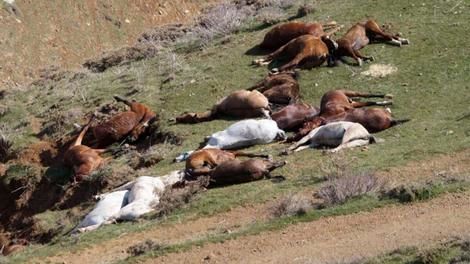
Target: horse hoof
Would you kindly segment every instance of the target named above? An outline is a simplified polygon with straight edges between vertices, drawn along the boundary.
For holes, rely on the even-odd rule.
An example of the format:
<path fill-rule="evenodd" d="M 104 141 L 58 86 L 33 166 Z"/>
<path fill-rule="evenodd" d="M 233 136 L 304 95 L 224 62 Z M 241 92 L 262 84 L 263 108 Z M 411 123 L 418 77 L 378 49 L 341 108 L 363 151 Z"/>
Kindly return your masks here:
<path fill-rule="evenodd" d="M 387 99 L 393 99 L 394 95 L 393 97 L 393 94 L 385 94 L 384 98 Z"/>

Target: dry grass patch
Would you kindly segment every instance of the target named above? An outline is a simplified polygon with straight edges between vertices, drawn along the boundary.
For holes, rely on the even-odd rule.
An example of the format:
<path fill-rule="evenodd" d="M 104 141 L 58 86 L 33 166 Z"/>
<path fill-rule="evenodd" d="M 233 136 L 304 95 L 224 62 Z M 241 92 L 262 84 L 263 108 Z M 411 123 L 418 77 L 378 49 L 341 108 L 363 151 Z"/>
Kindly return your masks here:
<path fill-rule="evenodd" d="M 384 64 L 371 64 L 368 70 L 361 72 L 362 75 L 377 78 L 382 78 L 398 71 L 398 68 L 392 65 Z"/>

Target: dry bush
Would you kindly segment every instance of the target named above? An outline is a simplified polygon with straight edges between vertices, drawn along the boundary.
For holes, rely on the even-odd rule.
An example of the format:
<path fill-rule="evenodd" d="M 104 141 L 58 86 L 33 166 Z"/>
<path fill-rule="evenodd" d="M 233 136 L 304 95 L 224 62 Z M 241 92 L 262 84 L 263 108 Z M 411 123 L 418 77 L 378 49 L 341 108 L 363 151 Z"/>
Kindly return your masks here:
<path fill-rule="evenodd" d="M 270 6 L 259 10 L 257 17 L 256 15 L 256 20 L 261 22 L 265 25 L 273 25 L 278 23 L 286 19 L 286 14 L 284 10 L 278 7 L 274 7 Z"/>
<path fill-rule="evenodd" d="M 316 10 L 315 6 L 311 4 L 304 4 L 300 6 L 297 11 L 296 18 L 300 18 L 306 16 L 315 12 Z"/>
<path fill-rule="evenodd" d="M 189 37 L 188 42 L 194 42 L 203 47 L 208 45 L 216 38 L 223 37 L 238 31 L 253 14 L 252 9 L 244 6 L 240 7 L 232 3 L 224 3 L 210 8 L 204 11 L 203 15 L 200 16 L 197 23 L 190 34 L 188 34 Z"/>
<path fill-rule="evenodd" d="M 154 28 L 145 32 L 138 38 L 138 42 L 146 44 L 149 43 L 157 43 L 161 46 L 166 47 L 171 45 L 179 39 L 183 38 L 186 34 L 190 33 L 192 29 L 182 24 L 170 24 L 172 25 L 167 25 L 159 27 Z"/>
<path fill-rule="evenodd" d="M 190 202 L 193 197 L 198 193 L 205 190 L 209 183 L 209 177 L 199 177 L 199 179 L 195 181 L 187 182 L 181 182 L 176 184 L 170 188 L 166 188 L 161 196 L 160 201 L 156 207 L 156 213 L 152 215 L 152 218 L 161 217 L 167 215 L 176 209 Z"/>
<path fill-rule="evenodd" d="M 322 199 L 325 205 L 330 205 L 341 204 L 352 198 L 368 194 L 376 194 L 383 190 L 385 184 L 379 178 L 372 173 L 368 172 L 364 172 L 360 173 L 353 173 L 334 178 L 329 179 L 325 185 L 319 189 L 315 196 Z"/>
<path fill-rule="evenodd" d="M 157 242 L 149 239 L 142 242 L 136 244 L 128 248 L 126 251 L 129 255 L 134 256 L 138 256 L 144 254 L 149 251 L 153 251 L 158 250 L 164 247 L 165 246 Z"/>
<path fill-rule="evenodd" d="M 351 174 L 352 172 L 351 164 L 353 164 L 356 160 L 356 158 L 347 158 L 345 152 L 341 152 L 334 155 L 330 155 L 328 161 L 324 163 L 321 164 L 321 168 L 320 168 L 324 175 L 325 179 L 329 179 L 340 178 L 347 175 Z"/>
<path fill-rule="evenodd" d="M 302 215 L 306 213 L 314 207 L 311 199 L 301 194 L 297 194 L 293 195 L 291 194 L 279 200 L 274 206 L 270 208 L 271 214 L 275 217 Z"/>
<path fill-rule="evenodd" d="M 93 72 L 103 72 L 109 68 L 119 65 L 127 64 L 134 61 L 138 61 L 147 58 L 155 57 L 158 52 L 159 48 L 158 46 L 140 43 L 136 45 L 131 47 L 124 47 L 117 50 L 106 52 L 97 58 L 90 59 L 84 62 L 83 66 Z"/>

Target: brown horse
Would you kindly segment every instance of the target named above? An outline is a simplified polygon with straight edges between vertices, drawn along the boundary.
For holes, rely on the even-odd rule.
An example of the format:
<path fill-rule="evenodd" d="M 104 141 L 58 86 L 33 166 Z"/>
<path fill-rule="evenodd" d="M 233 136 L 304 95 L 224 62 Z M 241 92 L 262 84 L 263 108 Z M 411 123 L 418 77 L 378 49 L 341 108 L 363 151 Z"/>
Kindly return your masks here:
<path fill-rule="evenodd" d="M 265 177 L 270 179 L 270 172 L 277 168 L 284 166 L 284 165 L 288 163 L 284 161 L 280 162 L 275 162 L 268 160 L 253 159 L 242 161 L 236 159 L 225 162 L 216 167 L 213 171 L 210 172 L 210 186 L 219 186 L 242 183 L 263 179 Z"/>
<path fill-rule="evenodd" d="M 409 40 L 383 32 L 375 20 L 368 20 L 365 22 L 357 23 L 349 29 L 343 37 L 337 40 L 338 47 L 332 54 L 333 62 L 344 56 L 351 57 L 356 60 L 360 67 L 364 61 L 367 60 L 373 61 L 375 59 L 371 56 L 364 56 L 358 51 L 371 42 L 389 42 L 392 44 L 400 46 L 403 44 L 410 44 Z M 329 64 L 333 64 L 330 61 Z"/>
<path fill-rule="evenodd" d="M 87 177 L 95 170 L 101 166 L 106 160 L 99 156 L 107 150 L 103 149 L 94 149 L 87 146 L 81 144 L 84 136 L 89 128 L 92 118 L 90 121 L 83 129 L 73 144 L 67 150 L 64 155 L 64 164 L 74 169 L 74 181 L 80 181 Z"/>
<path fill-rule="evenodd" d="M 224 115 L 239 118 L 246 118 L 259 117 L 263 116 L 268 117 L 270 109 L 268 100 L 264 95 L 257 91 L 252 91 L 240 90 L 234 92 L 221 100 L 208 111 L 200 113 L 185 113 L 175 118 L 177 123 L 196 123 L 209 121 Z"/>
<path fill-rule="evenodd" d="M 377 108 L 354 108 L 346 111 L 342 113 L 336 115 L 324 117 L 319 116 L 312 119 L 304 123 L 303 127 L 299 131 L 299 132 L 293 139 L 293 140 L 297 140 L 308 134 L 309 132 L 318 127 L 326 124 L 338 121 L 347 121 L 361 124 L 368 132 L 373 133 L 379 132 L 402 123 L 410 121 L 410 119 L 395 119 L 391 116 L 391 112 L 389 109 Z M 292 139 L 288 139 L 291 141 Z"/>
<path fill-rule="evenodd" d="M 118 101 L 124 103 L 130 107 L 130 111 L 123 112 L 111 117 L 111 119 L 103 123 L 96 125 L 93 129 L 93 133 L 98 146 L 106 146 L 123 139 L 124 137 L 129 136 L 131 140 L 135 141 L 144 131 L 146 127 L 148 127 L 149 123 L 155 120 L 157 115 L 149 108 L 143 104 L 133 101 L 132 102 L 117 95 L 113 97 Z"/>
<path fill-rule="evenodd" d="M 329 57 L 329 50 L 336 48 L 337 44 L 326 36 L 320 38 L 310 35 L 303 35 L 292 40 L 272 53 L 261 59 L 254 60 L 253 63 L 257 65 L 268 65 L 274 60 L 284 58 L 289 61 L 280 67 L 279 67 L 278 71 L 284 71 L 293 69 L 299 67 L 306 68 L 308 69 L 322 65 Z"/>
<path fill-rule="evenodd" d="M 271 73 L 261 81 L 255 85 L 246 90 L 256 90 L 262 93 L 267 97 L 270 103 L 275 104 L 288 104 L 295 103 L 299 99 L 300 95 L 299 89 L 299 85 L 297 81 L 297 73 L 293 71 L 288 71 L 280 73 Z"/>
<path fill-rule="evenodd" d="M 238 151 L 227 151 L 219 149 L 213 148 L 208 148 L 195 151 L 190 155 L 186 161 L 186 167 L 185 169 L 187 174 L 192 177 L 197 177 L 203 175 L 207 175 L 215 168 L 222 163 L 231 160 L 233 160 L 238 157 L 257 157 L 268 158 L 269 155 L 256 154 L 246 153 Z"/>
<path fill-rule="evenodd" d="M 315 116 L 319 113 L 319 108 L 303 103 L 295 103 L 297 104 L 292 104 L 284 107 L 278 111 L 271 114 L 271 118 L 276 122 L 279 128 L 285 131 L 297 131 L 301 127 L 305 120 L 307 120 Z"/>
<path fill-rule="evenodd" d="M 336 26 L 336 22 L 331 22 L 326 24 L 314 23 L 307 23 L 295 21 L 293 22 L 289 22 L 273 27 L 265 36 L 262 43 L 258 45 L 260 48 L 265 49 L 272 50 L 277 49 L 286 44 L 290 41 L 294 39 L 303 35 L 311 35 L 318 38 L 332 34 L 340 28 Z M 324 29 L 333 29 L 333 31 L 325 32 Z"/>
<path fill-rule="evenodd" d="M 297 140 L 309 133 L 313 129 L 332 120 L 341 121 L 347 121 L 349 120 L 340 119 L 340 116 L 351 110 L 365 106 L 380 105 L 384 106 L 393 104 L 391 101 L 387 101 L 375 102 L 371 101 L 361 102 L 352 100 L 353 97 L 358 97 L 369 98 L 376 97 L 381 98 L 392 97 L 391 95 L 376 93 L 368 93 L 346 90 L 333 90 L 327 92 L 322 96 L 320 106 L 320 111 L 318 115 L 311 118 L 305 122 L 299 132 L 294 138 L 290 138 L 289 140 Z M 368 128 L 367 124 L 362 124 L 367 130 Z"/>

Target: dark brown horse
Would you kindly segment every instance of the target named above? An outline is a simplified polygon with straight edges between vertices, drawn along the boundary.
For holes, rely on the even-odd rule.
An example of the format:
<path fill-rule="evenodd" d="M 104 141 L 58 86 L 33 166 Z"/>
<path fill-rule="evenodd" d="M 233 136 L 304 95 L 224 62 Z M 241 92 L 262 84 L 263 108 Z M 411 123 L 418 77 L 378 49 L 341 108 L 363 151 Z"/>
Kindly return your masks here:
<path fill-rule="evenodd" d="M 299 87 L 297 80 L 297 73 L 293 71 L 285 71 L 287 72 L 275 73 L 271 73 L 261 81 L 255 85 L 246 90 L 256 90 L 262 93 L 267 97 L 270 103 L 275 104 L 289 104 L 297 102 L 300 96 Z"/>
<path fill-rule="evenodd" d="M 277 49 L 286 44 L 290 41 L 294 39 L 303 35 L 311 35 L 315 37 L 320 38 L 326 35 L 331 35 L 340 28 L 336 26 L 336 22 L 331 22 L 326 24 L 314 23 L 307 23 L 295 21 L 293 22 L 289 22 L 273 27 L 265 36 L 262 43 L 258 46 L 261 48 L 271 50 Z M 325 32 L 324 29 L 333 29 L 333 31 Z"/>
<path fill-rule="evenodd" d="M 271 114 L 271 118 L 276 122 L 279 128 L 285 131 L 297 131 L 301 127 L 305 120 L 307 120 L 315 116 L 319 113 L 319 108 L 309 105 L 305 103 L 295 103 L 297 104 L 292 104 L 284 107 L 278 111 Z"/>

